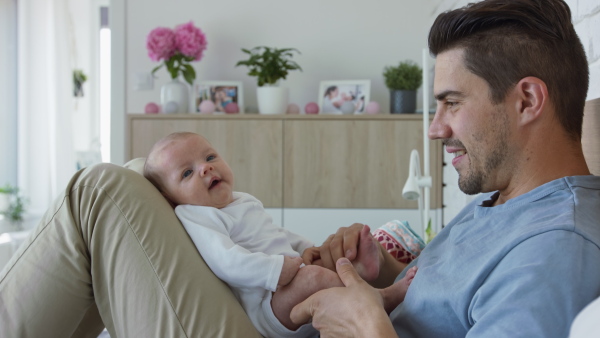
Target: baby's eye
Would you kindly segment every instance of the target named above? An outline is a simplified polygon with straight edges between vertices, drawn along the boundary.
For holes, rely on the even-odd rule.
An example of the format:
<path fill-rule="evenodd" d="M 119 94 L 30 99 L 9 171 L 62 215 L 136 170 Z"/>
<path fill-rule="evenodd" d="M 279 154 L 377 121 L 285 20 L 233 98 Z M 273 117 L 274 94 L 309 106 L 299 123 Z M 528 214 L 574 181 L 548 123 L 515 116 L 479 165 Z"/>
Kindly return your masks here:
<path fill-rule="evenodd" d="M 214 155 L 209 155 L 206 160 L 209 161 L 211 161 L 215 159 L 217 157 Z"/>
<path fill-rule="evenodd" d="M 188 169 L 189 170 L 184 171 L 183 175 L 182 173 L 182 178 L 185 178 L 192 174 L 193 171 Z"/>

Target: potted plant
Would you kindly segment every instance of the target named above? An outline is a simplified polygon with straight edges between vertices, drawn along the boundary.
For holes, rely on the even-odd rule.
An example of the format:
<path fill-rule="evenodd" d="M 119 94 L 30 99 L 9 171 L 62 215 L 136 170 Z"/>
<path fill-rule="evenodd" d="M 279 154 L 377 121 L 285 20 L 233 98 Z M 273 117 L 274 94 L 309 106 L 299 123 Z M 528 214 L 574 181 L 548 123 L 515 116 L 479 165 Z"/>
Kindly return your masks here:
<path fill-rule="evenodd" d="M 416 92 L 422 83 L 422 69 L 412 61 L 403 61 L 397 66 L 386 66 L 383 73 L 386 85 L 390 91 L 390 111 L 392 114 L 405 113 L 414 113 L 416 109 Z"/>
<path fill-rule="evenodd" d="M 242 49 L 243 52 L 249 55 L 249 59 L 237 62 L 236 66 L 247 66 L 249 69 L 248 75 L 257 77 L 257 82 L 258 86 L 257 93 L 259 112 L 263 114 L 277 114 L 286 112 L 288 101 L 288 95 L 287 88 L 278 87 L 280 80 L 285 79 L 290 71 L 294 70 L 298 70 L 302 71 L 301 67 L 291 59 L 295 52 L 300 53 L 297 49 L 291 48 L 285 48 L 281 49 L 259 46 L 250 50 L 246 49 Z"/>
<path fill-rule="evenodd" d="M 25 211 L 25 202 L 23 198 L 19 195 L 19 189 L 8 184 L 0 188 L 0 215 L 4 216 L 13 227 L 19 229 L 23 220 L 23 215 Z"/>

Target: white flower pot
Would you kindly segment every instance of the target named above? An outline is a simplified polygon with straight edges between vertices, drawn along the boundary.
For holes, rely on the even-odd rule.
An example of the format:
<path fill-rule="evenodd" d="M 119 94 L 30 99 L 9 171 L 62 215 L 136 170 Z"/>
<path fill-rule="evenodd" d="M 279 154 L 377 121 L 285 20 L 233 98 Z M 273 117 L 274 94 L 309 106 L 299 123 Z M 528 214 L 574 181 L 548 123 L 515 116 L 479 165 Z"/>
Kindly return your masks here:
<path fill-rule="evenodd" d="M 189 113 L 189 104 L 190 98 L 188 85 L 182 82 L 178 79 L 174 79 L 170 82 L 165 84 L 161 87 L 161 99 L 162 109 L 163 113 L 167 113 L 171 114 L 176 113 Z"/>
<path fill-rule="evenodd" d="M 259 112 L 262 114 L 284 114 L 286 111 L 288 103 L 288 88 L 282 87 L 258 87 L 257 90 L 257 96 Z"/>

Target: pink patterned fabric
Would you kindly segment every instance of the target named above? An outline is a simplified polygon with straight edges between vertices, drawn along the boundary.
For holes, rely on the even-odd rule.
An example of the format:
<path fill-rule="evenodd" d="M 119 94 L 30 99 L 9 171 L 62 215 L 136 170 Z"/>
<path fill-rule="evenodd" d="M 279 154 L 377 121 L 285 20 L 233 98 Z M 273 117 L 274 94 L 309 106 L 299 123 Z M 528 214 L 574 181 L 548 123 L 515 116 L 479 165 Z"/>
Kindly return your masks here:
<path fill-rule="evenodd" d="M 378 229 L 373 232 L 374 237 L 396 260 L 407 264 L 414 260 L 417 256 L 411 253 L 400 244 L 396 239 L 391 236 L 385 231 L 381 229 Z"/>

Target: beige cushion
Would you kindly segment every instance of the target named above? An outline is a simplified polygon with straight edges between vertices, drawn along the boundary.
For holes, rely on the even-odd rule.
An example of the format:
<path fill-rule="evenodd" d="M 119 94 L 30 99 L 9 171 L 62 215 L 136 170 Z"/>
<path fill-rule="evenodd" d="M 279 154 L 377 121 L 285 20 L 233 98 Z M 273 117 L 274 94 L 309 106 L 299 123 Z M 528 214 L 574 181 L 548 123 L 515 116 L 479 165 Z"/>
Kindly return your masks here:
<path fill-rule="evenodd" d="M 142 175 L 143 175 L 143 170 L 146 158 L 136 158 L 127 162 L 124 166 L 124 167 L 132 170 L 137 172 Z"/>

